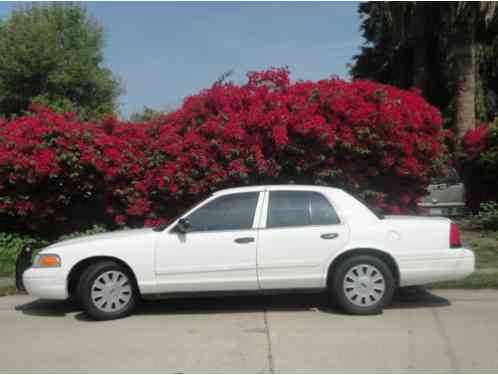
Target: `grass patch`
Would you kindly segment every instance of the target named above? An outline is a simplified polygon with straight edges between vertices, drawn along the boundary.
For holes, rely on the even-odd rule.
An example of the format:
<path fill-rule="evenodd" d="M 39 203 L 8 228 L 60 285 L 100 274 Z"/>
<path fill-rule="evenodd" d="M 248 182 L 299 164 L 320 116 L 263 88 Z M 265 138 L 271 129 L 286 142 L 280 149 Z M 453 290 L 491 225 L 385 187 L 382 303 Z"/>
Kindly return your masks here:
<path fill-rule="evenodd" d="M 494 289 L 498 288 L 498 271 L 494 273 L 481 273 L 477 270 L 476 272 L 462 280 L 443 282 L 432 284 L 429 288 L 440 289 Z"/>
<path fill-rule="evenodd" d="M 491 232 L 462 230 L 461 235 L 464 246 L 473 250 L 476 255 L 476 269 L 483 269 L 498 268 L 498 232 Z"/>

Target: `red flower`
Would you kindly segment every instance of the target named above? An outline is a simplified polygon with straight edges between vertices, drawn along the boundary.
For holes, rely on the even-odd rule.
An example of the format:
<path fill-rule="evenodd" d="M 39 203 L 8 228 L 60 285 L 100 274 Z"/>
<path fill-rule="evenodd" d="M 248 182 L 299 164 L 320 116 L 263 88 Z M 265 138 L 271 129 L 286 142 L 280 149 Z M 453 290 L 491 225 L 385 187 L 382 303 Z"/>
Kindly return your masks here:
<path fill-rule="evenodd" d="M 124 225 L 126 221 L 126 217 L 123 215 L 117 215 L 114 219 L 116 223 L 116 224 L 120 225 Z"/>
<path fill-rule="evenodd" d="M 274 126 L 272 130 L 274 141 L 277 146 L 283 146 L 287 144 L 288 142 L 288 136 L 286 127 L 282 126 Z"/>
<path fill-rule="evenodd" d="M 78 122 L 72 114 L 59 115 L 44 107 L 34 106 L 32 115 L 0 121 L 0 191 L 1 213 L 16 227 L 48 227 L 57 218 L 66 221 L 73 204 L 85 197 L 87 204 L 95 204 L 96 216 L 106 216 L 117 224 L 144 224 L 149 225 L 170 219 L 180 207 L 205 196 L 214 190 L 243 183 L 278 182 L 290 179 L 314 181 L 330 185 L 340 185 L 353 192 L 360 193 L 367 189 L 374 202 L 393 212 L 403 212 L 414 205 L 415 199 L 423 195 L 430 179 L 442 172 L 449 155 L 444 144 L 452 135 L 444 130 L 439 112 L 417 93 L 363 80 L 348 82 L 335 78 L 321 80 L 292 82 L 288 70 L 284 68 L 250 73 L 246 84 L 217 84 L 186 99 L 179 109 L 153 121 L 136 124 L 110 117 L 98 122 Z M 471 155 L 478 156 L 489 141 L 489 131 L 483 126 L 467 134 L 464 140 Z"/>

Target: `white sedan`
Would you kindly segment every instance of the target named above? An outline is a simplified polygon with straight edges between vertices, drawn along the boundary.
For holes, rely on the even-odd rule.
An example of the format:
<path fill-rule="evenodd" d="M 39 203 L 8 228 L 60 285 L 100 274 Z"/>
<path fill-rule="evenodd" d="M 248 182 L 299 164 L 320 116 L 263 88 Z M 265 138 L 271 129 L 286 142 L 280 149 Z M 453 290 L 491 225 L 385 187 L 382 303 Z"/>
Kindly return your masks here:
<path fill-rule="evenodd" d="M 318 186 L 278 185 L 235 188 L 216 192 L 167 226 L 157 228 L 119 231 L 60 242 L 43 249 L 35 258 L 33 264 L 21 276 L 28 294 L 45 299 L 67 299 L 74 296 L 90 316 L 99 320 L 119 318 L 130 314 L 140 298 L 166 298 L 174 296 L 225 293 L 286 293 L 292 291 L 327 291 L 348 313 L 361 314 L 379 313 L 390 302 L 395 288 L 463 278 L 474 272 L 475 260 L 473 252 L 461 246 L 458 227 L 446 218 L 395 216 L 380 217 L 359 201 L 340 189 Z"/>

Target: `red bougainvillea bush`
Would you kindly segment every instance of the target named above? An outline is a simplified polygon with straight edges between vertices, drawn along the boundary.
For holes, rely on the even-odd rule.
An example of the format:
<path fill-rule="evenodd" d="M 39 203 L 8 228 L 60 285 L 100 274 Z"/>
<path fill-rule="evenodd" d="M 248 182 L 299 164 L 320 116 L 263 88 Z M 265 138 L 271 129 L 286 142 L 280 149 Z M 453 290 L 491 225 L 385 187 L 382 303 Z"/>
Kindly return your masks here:
<path fill-rule="evenodd" d="M 465 181 L 467 205 L 475 214 L 478 210 L 481 202 L 492 201 L 498 201 L 498 117 L 493 124 L 480 124 L 466 133 L 462 141 L 462 150 L 460 160 Z"/>
<path fill-rule="evenodd" d="M 187 98 L 178 110 L 147 123 L 128 123 L 110 117 L 98 123 L 78 123 L 71 114 L 58 115 L 45 108 L 33 108 L 33 114 L 0 123 L 0 213 L 5 223 L 27 227 L 78 225 L 80 220 L 111 221 L 119 225 L 152 225 L 166 221 L 186 206 L 217 189 L 232 186 L 267 183 L 306 183 L 339 186 L 395 213 L 402 212 L 414 207 L 432 177 L 439 175 L 445 167 L 448 155 L 444 144 L 450 134 L 443 130 L 440 114 L 417 93 L 367 81 L 346 82 L 335 78 L 312 82 L 306 81 L 290 82 L 287 69 L 272 69 L 268 71 L 249 73 L 247 84 L 218 83 L 196 95 Z"/>

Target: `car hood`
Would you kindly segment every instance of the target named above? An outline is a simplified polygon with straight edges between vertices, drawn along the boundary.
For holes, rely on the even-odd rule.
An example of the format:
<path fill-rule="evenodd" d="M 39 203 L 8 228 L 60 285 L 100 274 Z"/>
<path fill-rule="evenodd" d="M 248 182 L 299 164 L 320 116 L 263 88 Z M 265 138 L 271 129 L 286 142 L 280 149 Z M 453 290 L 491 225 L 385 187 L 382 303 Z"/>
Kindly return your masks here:
<path fill-rule="evenodd" d="M 116 240 L 117 239 L 125 240 L 139 236 L 149 235 L 153 235 L 156 233 L 150 228 L 145 228 L 143 229 L 121 230 L 105 233 L 87 236 L 84 236 L 73 239 L 57 242 L 45 248 L 44 250 L 49 250 L 49 251 L 60 248 L 65 247 L 97 242 L 98 241 Z"/>

